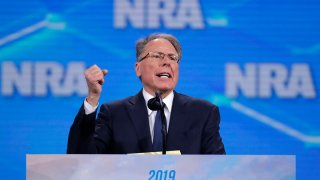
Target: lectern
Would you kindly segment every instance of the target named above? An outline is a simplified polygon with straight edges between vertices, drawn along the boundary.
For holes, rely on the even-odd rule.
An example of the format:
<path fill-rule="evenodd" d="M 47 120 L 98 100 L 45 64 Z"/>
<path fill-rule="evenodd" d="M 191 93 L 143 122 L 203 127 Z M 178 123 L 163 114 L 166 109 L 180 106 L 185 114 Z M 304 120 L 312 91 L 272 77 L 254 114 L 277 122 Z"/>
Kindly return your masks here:
<path fill-rule="evenodd" d="M 296 179 L 296 158 L 292 155 L 27 155 L 26 159 L 27 175 L 27 180 L 49 180 L 53 179 L 61 180 L 68 179 L 72 180 L 91 179 L 133 180 L 131 179 L 145 180 L 200 180 L 226 180 L 230 179 L 241 180 L 241 179 L 248 180 L 277 180 Z"/>

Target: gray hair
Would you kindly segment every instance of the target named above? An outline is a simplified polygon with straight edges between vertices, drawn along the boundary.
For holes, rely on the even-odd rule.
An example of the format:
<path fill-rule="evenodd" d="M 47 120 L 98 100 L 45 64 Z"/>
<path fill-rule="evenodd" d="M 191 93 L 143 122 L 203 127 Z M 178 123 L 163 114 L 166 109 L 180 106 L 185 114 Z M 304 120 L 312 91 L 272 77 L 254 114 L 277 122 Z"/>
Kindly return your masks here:
<path fill-rule="evenodd" d="M 177 39 L 173 36 L 169 34 L 157 33 L 156 34 L 152 34 L 148 36 L 145 38 L 138 40 L 136 44 L 136 62 L 139 62 L 139 58 L 140 56 L 144 51 L 145 46 L 151 41 L 155 39 L 164 39 L 169 41 L 174 47 L 178 54 L 179 58 L 179 61 L 182 57 L 182 49 L 180 44 Z"/>

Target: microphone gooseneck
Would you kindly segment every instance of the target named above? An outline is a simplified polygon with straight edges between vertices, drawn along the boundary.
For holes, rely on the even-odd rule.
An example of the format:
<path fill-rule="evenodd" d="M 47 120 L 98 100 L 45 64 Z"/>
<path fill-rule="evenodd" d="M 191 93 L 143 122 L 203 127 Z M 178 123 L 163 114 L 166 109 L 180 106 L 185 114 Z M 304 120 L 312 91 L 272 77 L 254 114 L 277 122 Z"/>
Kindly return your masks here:
<path fill-rule="evenodd" d="M 164 104 L 162 100 L 161 94 L 158 90 L 157 92 L 155 92 L 156 97 L 150 99 L 147 104 L 148 108 L 154 111 L 160 111 L 161 115 L 162 125 L 161 132 L 162 130 L 162 135 L 163 143 L 162 154 L 166 154 L 167 135 L 167 126 L 166 119 L 164 111 Z"/>
<path fill-rule="evenodd" d="M 160 106 L 160 110 L 163 109 L 164 109 L 164 102 L 163 104 L 161 93 L 158 91 L 155 92 L 156 97 L 159 101 Z"/>

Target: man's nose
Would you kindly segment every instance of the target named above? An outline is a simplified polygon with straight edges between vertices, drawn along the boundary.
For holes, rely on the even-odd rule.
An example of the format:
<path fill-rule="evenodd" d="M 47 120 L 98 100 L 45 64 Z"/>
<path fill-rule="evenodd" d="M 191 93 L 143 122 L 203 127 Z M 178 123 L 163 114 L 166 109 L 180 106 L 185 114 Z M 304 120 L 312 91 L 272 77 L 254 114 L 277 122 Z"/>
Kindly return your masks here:
<path fill-rule="evenodd" d="M 174 62 L 173 61 L 171 58 L 169 54 L 165 54 L 163 60 L 164 61 L 168 61 L 170 63 Z"/>
<path fill-rule="evenodd" d="M 163 59 L 161 61 L 161 65 L 163 66 L 172 64 L 171 63 L 171 61 L 168 56 L 169 55 L 165 55 Z"/>

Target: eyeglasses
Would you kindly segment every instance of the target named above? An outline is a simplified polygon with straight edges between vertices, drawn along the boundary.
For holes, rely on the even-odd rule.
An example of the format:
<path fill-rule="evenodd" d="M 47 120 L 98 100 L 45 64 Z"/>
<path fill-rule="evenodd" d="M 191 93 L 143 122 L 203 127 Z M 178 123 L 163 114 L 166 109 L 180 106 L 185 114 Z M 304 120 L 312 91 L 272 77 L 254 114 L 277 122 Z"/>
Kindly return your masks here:
<path fill-rule="evenodd" d="M 172 54 L 167 54 L 160 52 L 150 52 L 148 53 L 144 56 L 145 57 L 140 58 L 138 62 L 139 62 L 145 59 L 146 58 L 150 57 L 152 59 L 156 61 L 159 61 L 164 60 L 165 56 L 167 56 L 170 61 L 173 62 L 179 63 L 180 59 L 178 55 Z"/>

